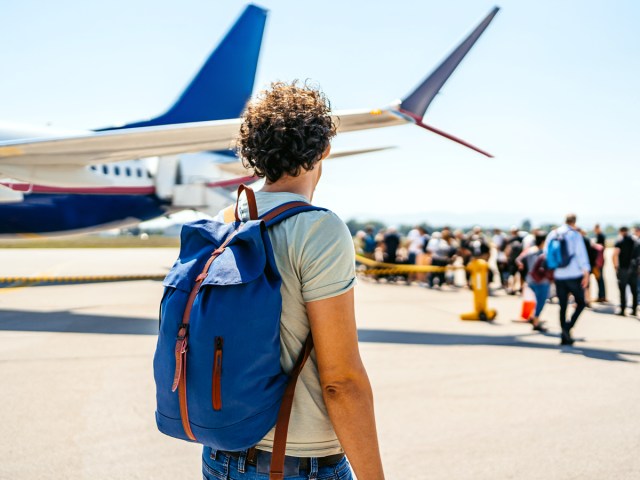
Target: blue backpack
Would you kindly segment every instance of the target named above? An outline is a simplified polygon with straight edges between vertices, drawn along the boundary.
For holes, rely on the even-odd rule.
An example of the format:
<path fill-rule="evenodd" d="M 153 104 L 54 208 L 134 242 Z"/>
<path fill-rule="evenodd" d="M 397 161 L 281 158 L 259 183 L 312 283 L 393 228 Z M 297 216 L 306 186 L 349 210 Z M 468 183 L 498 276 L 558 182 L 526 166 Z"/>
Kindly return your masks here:
<path fill-rule="evenodd" d="M 559 268 L 563 268 L 568 266 L 573 256 L 569 254 L 568 249 L 567 240 L 563 234 L 556 234 L 549 242 L 546 257 L 546 265 L 548 269 L 553 270 Z"/>
<path fill-rule="evenodd" d="M 228 451 L 238 451 L 250 448 L 260 441 L 277 423 L 272 460 L 272 475 L 282 471 L 288 423 L 296 381 L 313 346 L 310 333 L 292 372 L 288 375 L 281 369 L 280 354 L 281 278 L 276 267 L 268 228 L 298 213 L 322 209 L 303 202 L 290 202 L 275 208 L 258 219 L 254 194 L 248 187 L 240 186 L 239 193 L 246 189 L 251 220 L 243 223 L 239 220 L 237 203 L 234 223 L 224 223 L 214 220 L 200 220 L 185 224 L 181 232 L 181 247 L 178 259 L 163 282 L 165 289 L 160 308 L 160 329 L 154 361 L 157 403 L 156 418 L 158 429 L 169 436 Z"/>

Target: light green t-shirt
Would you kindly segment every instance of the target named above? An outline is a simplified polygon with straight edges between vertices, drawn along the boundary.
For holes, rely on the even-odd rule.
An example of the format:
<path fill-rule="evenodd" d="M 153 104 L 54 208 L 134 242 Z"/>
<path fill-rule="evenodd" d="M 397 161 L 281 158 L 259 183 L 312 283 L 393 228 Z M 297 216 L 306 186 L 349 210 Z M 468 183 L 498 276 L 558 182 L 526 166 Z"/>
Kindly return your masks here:
<path fill-rule="evenodd" d="M 269 233 L 277 266 L 282 279 L 281 291 L 283 300 L 281 322 L 281 363 L 284 370 L 289 373 L 297 359 L 310 330 L 305 303 L 332 297 L 345 293 L 355 285 L 355 254 L 349 230 L 341 219 L 329 211 L 312 211 L 296 215 L 270 228 Z M 322 395 L 315 352 L 313 351 L 297 382 L 288 432 L 286 455 L 302 457 L 319 457 L 340 453 L 342 449 L 330 421 Z M 259 216 L 282 204 L 293 201 L 310 201 L 303 196 L 284 192 L 266 192 L 256 191 L 255 195 Z M 274 428 L 256 446 L 263 450 L 272 451 Z M 240 202 L 240 213 L 243 220 L 247 220 L 249 215 L 246 202 L 243 197 Z"/>

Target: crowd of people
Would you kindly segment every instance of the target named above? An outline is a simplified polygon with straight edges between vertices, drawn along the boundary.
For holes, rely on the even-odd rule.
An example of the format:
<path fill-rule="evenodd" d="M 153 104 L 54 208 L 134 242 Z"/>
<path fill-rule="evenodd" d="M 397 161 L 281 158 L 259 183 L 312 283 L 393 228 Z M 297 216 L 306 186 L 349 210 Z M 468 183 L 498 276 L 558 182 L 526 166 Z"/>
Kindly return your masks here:
<path fill-rule="evenodd" d="M 474 257 L 489 261 L 489 283 L 493 291 L 500 288 L 512 295 L 522 294 L 529 287 L 536 299 L 536 307 L 529 319 L 535 330 L 546 331 L 540 315 L 548 298 L 557 297 L 561 308 L 560 319 L 563 330 L 563 344 L 573 344 L 570 332 L 582 310 L 595 302 L 608 303 L 604 275 L 606 239 L 600 226 L 596 224 L 591 237 L 576 225 L 576 215 L 566 215 L 565 224 L 548 232 L 538 229 L 526 231 L 513 227 L 506 233 L 500 229 L 486 230 L 478 226 L 467 232 L 446 227 L 429 232 L 423 226 L 416 226 L 403 235 L 394 226 L 376 231 L 370 226 L 356 233 L 354 240 L 356 250 L 360 255 L 380 262 L 403 265 L 466 266 Z M 630 314 L 637 315 L 638 296 L 640 285 L 640 227 L 634 227 L 633 232 L 627 227 L 620 227 L 611 259 L 617 275 L 620 299 L 619 315 L 627 315 L 627 296 L 631 297 Z M 454 272 L 443 271 L 426 274 L 410 273 L 389 276 L 388 281 L 401 279 L 431 288 L 441 288 L 446 285 L 456 286 Z M 553 251 L 556 244 L 566 251 L 566 263 L 548 267 L 549 244 Z M 574 299 L 575 309 L 571 318 L 566 320 L 566 312 L 570 296 Z M 597 283 L 597 296 L 591 296 L 591 279 Z"/>

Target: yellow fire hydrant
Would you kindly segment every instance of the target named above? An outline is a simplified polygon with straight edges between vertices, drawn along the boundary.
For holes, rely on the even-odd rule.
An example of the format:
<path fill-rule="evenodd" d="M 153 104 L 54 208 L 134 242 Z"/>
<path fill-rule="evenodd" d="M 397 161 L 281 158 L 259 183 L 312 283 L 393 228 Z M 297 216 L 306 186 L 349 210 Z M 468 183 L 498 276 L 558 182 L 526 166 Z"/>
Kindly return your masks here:
<path fill-rule="evenodd" d="M 487 304 L 488 296 L 488 273 L 489 267 L 487 262 L 482 259 L 474 259 L 469 263 L 468 268 L 470 272 L 470 280 L 473 291 L 474 299 L 474 305 L 475 311 L 461 315 L 461 320 L 483 320 L 481 321 L 493 320 L 497 314 L 496 310 L 488 308 Z"/>

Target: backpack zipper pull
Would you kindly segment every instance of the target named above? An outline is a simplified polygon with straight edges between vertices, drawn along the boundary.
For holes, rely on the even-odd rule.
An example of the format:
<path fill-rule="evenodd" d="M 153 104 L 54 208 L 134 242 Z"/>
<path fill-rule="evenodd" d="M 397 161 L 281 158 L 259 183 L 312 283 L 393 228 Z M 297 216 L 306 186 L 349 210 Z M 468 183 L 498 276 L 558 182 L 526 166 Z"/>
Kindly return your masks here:
<path fill-rule="evenodd" d="M 183 369 L 184 358 L 188 349 L 188 335 L 189 325 L 182 323 L 179 327 L 176 339 L 175 354 L 175 363 L 176 363 L 173 382 L 171 391 L 174 392 L 177 390 Z"/>
<path fill-rule="evenodd" d="M 221 395 L 221 380 L 222 366 L 223 344 L 223 337 L 215 337 L 214 364 L 212 390 L 212 402 L 214 410 L 221 410 L 222 406 Z"/>

